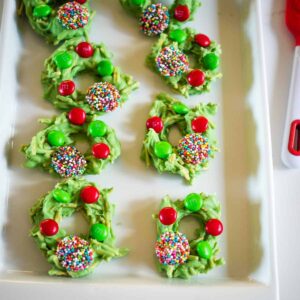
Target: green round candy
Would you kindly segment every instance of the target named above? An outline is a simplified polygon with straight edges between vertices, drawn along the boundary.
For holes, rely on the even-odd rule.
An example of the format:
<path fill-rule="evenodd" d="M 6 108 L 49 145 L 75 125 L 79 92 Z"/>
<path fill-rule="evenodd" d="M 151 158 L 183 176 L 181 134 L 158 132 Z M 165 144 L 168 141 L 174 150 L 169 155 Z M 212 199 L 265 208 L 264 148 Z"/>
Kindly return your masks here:
<path fill-rule="evenodd" d="M 47 137 L 48 141 L 48 142 L 51 146 L 60 147 L 58 146 L 63 146 L 65 142 L 65 136 L 63 132 L 62 131 L 54 130 L 49 132 Z"/>
<path fill-rule="evenodd" d="M 212 53 L 209 53 L 203 57 L 203 61 L 202 61 L 205 68 L 205 69 L 212 70 L 216 69 L 219 65 L 219 58 L 216 54 Z"/>
<path fill-rule="evenodd" d="M 33 16 L 39 18 L 47 17 L 51 12 L 51 7 L 48 5 L 41 4 L 43 5 L 39 5 L 34 8 L 33 12 Z"/>
<path fill-rule="evenodd" d="M 212 255 L 212 249 L 210 245 L 207 241 L 202 241 L 197 244 L 197 252 L 200 257 L 206 259 L 210 259 Z"/>
<path fill-rule="evenodd" d="M 167 159 L 172 152 L 172 145 L 170 143 L 163 141 L 155 143 L 154 148 L 154 152 L 157 157 L 163 159 Z"/>
<path fill-rule="evenodd" d="M 189 211 L 196 212 L 200 210 L 203 204 L 203 200 L 200 194 L 194 193 L 190 193 L 192 194 L 187 195 L 184 200 L 184 204 L 185 208 L 189 210 Z"/>
<path fill-rule="evenodd" d="M 54 60 L 58 68 L 62 70 L 71 67 L 73 63 L 73 58 L 71 54 L 69 52 L 65 51 L 60 51 L 54 56 Z"/>
<path fill-rule="evenodd" d="M 134 5 L 139 6 L 144 4 L 145 2 L 145 0 L 131 0 L 131 4 Z"/>
<path fill-rule="evenodd" d="M 99 75 L 102 76 L 109 76 L 113 73 L 114 69 L 114 67 L 110 60 L 102 60 L 98 65 L 97 70 Z"/>
<path fill-rule="evenodd" d="M 91 136 L 95 138 L 96 137 L 102 137 L 106 134 L 107 130 L 107 126 L 103 121 L 99 120 L 95 120 L 90 123 L 88 127 L 88 132 Z"/>
<path fill-rule="evenodd" d="M 61 189 L 55 189 L 52 193 L 54 200 L 60 203 L 67 203 L 71 202 L 71 195 L 65 191 Z"/>
<path fill-rule="evenodd" d="M 100 242 L 102 242 L 107 238 L 108 234 L 108 229 L 105 225 L 100 223 L 95 223 L 97 224 L 93 224 L 90 229 L 90 236 L 94 239 Z"/>
<path fill-rule="evenodd" d="M 174 29 L 176 30 L 172 30 L 169 35 L 171 40 L 175 41 L 179 43 L 181 43 L 185 41 L 187 37 L 187 35 L 185 31 L 181 29 Z"/>
<path fill-rule="evenodd" d="M 177 102 L 179 103 L 174 103 L 172 107 L 174 111 L 178 114 L 183 115 L 187 114 L 189 111 L 189 109 L 185 104 L 181 103 Z"/>

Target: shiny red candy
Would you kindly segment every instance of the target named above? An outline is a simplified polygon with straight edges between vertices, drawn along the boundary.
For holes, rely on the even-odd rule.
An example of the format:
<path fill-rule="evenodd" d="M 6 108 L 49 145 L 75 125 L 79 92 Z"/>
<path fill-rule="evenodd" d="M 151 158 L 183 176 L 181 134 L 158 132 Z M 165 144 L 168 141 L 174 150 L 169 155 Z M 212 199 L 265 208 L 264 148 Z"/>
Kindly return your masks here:
<path fill-rule="evenodd" d="M 59 227 L 56 221 L 52 219 L 46 219 L 42 221 L 41 220 L 40 227 L 40 231 L 43 235 L 48 236 L 53 236 L 58 232 L 59 228 Z"/>
<path fill-rule="evenodd" d="M 200 70 L 199 69 L 195 69 L 190 72 L 187 77 L 188 82 L 191 86 L 196 87 L 203 85 L 203 84 L 205 81 L 205 74 Z"/>
<path fill-rule="evenodd" d="M 75 125 L 83 125 L 85 123 L 86 119 L 86 113 L 83 109 L 79 108 L 72 108 L 68 114 L 68 118 L 70 122 L 71 123 Z"/>
<path fill-rule="evenodd" d="M 76 48 L 76 51 L 79 56 L 83 58 L 88 58 L 92 56 L 94 52 L 93 48 L 91 44 L 87 42 L 82 42 L 78 44 Z"/>
<path fill-rule="evenodd" d="M 189 19 L 190 15 L 190 11 L 187 5 L 179 5 L 175 8 L 174 13 L 174 18 L 179 21 L 182 22 L 183 22 Z"/>
<path fill-rule="evenodd" d="M 217 236 L 221 234 L 223 231 L 223 225 L 221 221 L 217 219 L 211 219 L 208 221 L 207 222 L 205 226 L 205 229 L 207 233 L 213 236 Z"/>
<path fill-rule="evenodd" d="M 81 4 L 85 4 L 87 0 L 76 0 L 77 3 Z"/>
<path fill-rule="evenodd" d="M 161 118 L 156 116 L 152 116 L 154 117 L 149 118 L 146 123 L 146 125 L 147 129 L 148 129 L 152 128 L 156 133 L 160 133 L 163 129 L 163 122 Z"/>
<path fill-rule="evenodd" d="M 71 80 L 66 80 L 62 82 L 61 82 L 58 88 L 58 91 L 60 95 L 65 96 L 72 95 L 75 90 L 75 83 Z"/>
<path fill-rule="evenodd" d="M 159 218 L 160 222 L 164 225 L 171 225 L 175 223 L 177 218 L 177 212 L 174 208 L 170 207 L 164 207 L 164 208 L 160 210 L 159 214 Z"/>
<path fill-rule="evenodd" d="M 201 133 L 205 132 L 208 128 L 208 119 L 203 116 L 200 116 L 192 120 L 191 125 L 193 131 L 197 133 Z"/>
<path fill-rule="evenodd" d="M 110 150 L 109 146 L 104 143 L 98 143 L 93 146 L 92 151 L 93 156 L 97 158 L 98 159 L 105 159 L 109 156 L 110 152 Z"/>
<path fill-rule="evenodd" d="M 99 198 L 100 194 L 97 188 L 93 186 L 87 186 L 81 190 L 80 197 L 84 203 L 89 204 L 91 204 L 97 202 Z"/>
<path fill-rule="evenodd" d="M 203 34 L 196 34 L 194 40 L 195 38 L 195 42 L 200 46 L 205 48 L 210 46 L 211 42 L 210 38 L 207 36 Z"/>

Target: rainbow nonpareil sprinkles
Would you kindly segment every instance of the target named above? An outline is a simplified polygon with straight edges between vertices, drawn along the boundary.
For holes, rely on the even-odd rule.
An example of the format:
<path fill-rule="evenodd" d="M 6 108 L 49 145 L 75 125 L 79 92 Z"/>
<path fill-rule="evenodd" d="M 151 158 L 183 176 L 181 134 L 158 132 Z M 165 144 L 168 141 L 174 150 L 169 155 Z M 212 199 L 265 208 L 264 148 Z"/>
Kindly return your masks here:
<path fill-rule="evenodd" d="M 81 175 L 83 174 L 86 168 L 87 163 L 83 155 L 73 146 L 62 146 L 64 147 L 60 147 L 52 154 L 51 161 L 51 166 L 60 176 L 65 177 L 71 177 Z"/>
<path fill-rule="evenodd" d="M 88 9 L 75 1 L 71 1 L 73 2 L 68 2 L 58 8 L 57 15 L 58 20 L 62 26 L 66 29 L 76 30 L 77 29 L 82 28 L 86 25 L 87 25 L 89 18 L 89 13 Z"/>
<path fill-rule="evenodd" d="M 168 28 L 169 24 L 169 12 L 167 7 L 162 5 L 161 3 L 156 3 L 158 4 L 152 4 L 147 7 L 146 8 L 143 12 L 140 18 L 140 28 L 143 33 L 148 36 L 155 36 L 160 34 L 166 30 Z"/>
<path fill-rule="evenodd" d="M 189 65 L 188 59 L 184 53 L 177 49 L 172 45 L 171 46 L 163 48 L 155 60 L 158 70 L 162 76 L 169 77 L 177 76 L 182 74 L 188 71 Z"/>
<path fill-rule="evenodd" d="M 116 88 L 116 87 L 111 84 L 107 82 L 99 82 L 101 83 L 96 83 L 91 86 L 87 91 L 86 100 L 92 109 L 94 110 L 106 112 L 112 111 L 116 109 L 119 105 L 120 103 L 120 96 L 119 92 Z"/>
<path fill-rule="evenodd" d="M 179 141 L 178 150 L 179 155 L 183 159 L 185 163 L 196 165 L 197 164 L 203 163 L 207 161 L 211 152 L 210 147 L 208 143 L 208 139 L 201 134 L 197 133 L 193 133 L 187 135 Z"/>
<path fill-rule="evenodd" d="M 56 254 L 61 265 L 68 271 L 76 272 L 84 270 L 89 267 L 93 260 L 93 251 L 87 241 L 77 236 L 70 235 L 64 238 L 58 243 L 57 247 Z"/>
<path fill-rule="evenodd" d="M 156 255 L 160 263 L 164 265 L 179 265 L 185 263 L 189 256 L 190 252 L 190 248 L 189 243 L 185 235 L 179 232 L 164 232 L 159 238 L 156 243 L 155 248 Z"/>

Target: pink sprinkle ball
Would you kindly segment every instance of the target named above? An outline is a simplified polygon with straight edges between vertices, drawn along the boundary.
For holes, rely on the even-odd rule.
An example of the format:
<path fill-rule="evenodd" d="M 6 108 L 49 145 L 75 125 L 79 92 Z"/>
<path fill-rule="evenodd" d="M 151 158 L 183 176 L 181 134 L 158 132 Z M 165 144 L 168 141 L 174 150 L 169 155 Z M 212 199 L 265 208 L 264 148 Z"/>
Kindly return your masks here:
<path fill-rule="evenodd" d="M 157 68 L 161 75 L 167 77 L 172 77 L 181 75 L 186 72 L 187 72 L 189 67 L 189 63 L 187 58 L 185 54 L 178 49 L 176 49 L 172 44 L 171 46 L 163 48 L 155 60 Z"/>
<path fill-rule="evenodd" d="M 76 272 L 84 270 L 90 266 L 93 261 L 93 251 L 87 241 L 77 236 L 70 235 L 62 239 L 57 245 L 56 254 L 60 263 L 67 271 Z"/>
<path fill-rule="evenodd" d="M 190 246 L 188 240 L 185 235 L 179 232 L 174 232 L 170 231 L 162 234 L 159 238 L 156 243 L 155 248 L 156 255 L 160 263 L 164 265 L 179 265 L 184 264 L 187 260 L 189 256 L 190 252 Z"/>
<path fill-rule="evenodd" d="M 211 152 L 211 151 L 210 147 L 208 143 L 208 139 L 201 134 L 197 133 L 193 133 L 187 135 L 179 141 L 178 149 L 178 153 L 185 163 L 190 164 L 196 165 L 207 161 Z"/>
<path fill-rule="evenodd" d="M 72 1 L 64 4 L 65 5 L 60 6 L 57 12 L 57 18 L 59 22 L 65 29 L 76 30 L 82 28 L 88 24 L 89 17 L 89 13 L 88 9 L 77 2 L 76 1 Z"/>

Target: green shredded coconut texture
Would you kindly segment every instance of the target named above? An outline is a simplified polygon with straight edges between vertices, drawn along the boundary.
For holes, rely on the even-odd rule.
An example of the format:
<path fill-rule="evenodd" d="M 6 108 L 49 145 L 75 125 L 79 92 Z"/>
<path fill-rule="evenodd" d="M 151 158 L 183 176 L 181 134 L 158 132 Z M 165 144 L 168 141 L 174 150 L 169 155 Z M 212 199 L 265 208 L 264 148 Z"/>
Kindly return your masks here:
<path fill-rule="evenodd" d="M 152 47 L 151 52 L 146 59 L 146 64 L 151 70 L 160 75 L 165 82 L 175 91 L 183 95 L 187 98 L 192 95 L 201 94 L 210 91 L 211 82 L 223 76 L 217 69 L 211 70 L 205 68 L 203 62 L 203 57 L 208 54 L 213 53 L 219 57 L 221 53 L 221 46 L 214 41 L 213 40 L 208 48 L 201 47 L 194 41 L 196 32 L 191 28 L 186 28 L 182 30 L 186 33 L 186 38 L 183 42 L 179 43 L 171 40 L 168 34 L 162 34 L 156 43 Z M 172 77 L 161 76 L 156 64 L 156 57 L 159 55 L 163 48 L 172 46 L 173 45 L 175 49 L 178 49 L 188 56 L 187 57 L 190 63 L 190 71 L 193 69 L 200 69 L 205 75 L 205 80 L 204 84 L 197 87 L 194 87 L 189 84 L 187 80 L 187 73 Z"/>
<path fill-rule="evenodd" d="M 30 216 L 33 226 L 30 232 L 30 236 L 32 236 L 52 267 L 49 271 L 49 275 L 54 276 L 67 276 L 76 278 L 85 276 L 93 272 L 96 267 L 103 261 L 109 261 L 113 258 L 125 256 L 128 252 L 128 249 L 122 248 L 116 248 L 114 244 L 115 240 L 115 236 L 112 227 L 112 215 L 115 207 L 109 203 L 108 197 L 112 189 L 98 189 L 100 192 L 100 196 L 97 202 L 92 204 L 85 204 L 80 198 L 80 191 L 87 186 L 94 186 L 96 185 L 82 178 L 78 179 L 70 179 L 62 181 L 55 186 L 55 189 L 59 189 L 68 193 L 72 199 L 70 203 L 60 203 L 55 201 L 52 190 L 38 200 L 30 210 Z M 93 251 L 93 262 L 87 269 L 76 272 L 66 270 L 60 263 L 56 254 L 57 245 L 60 240 L 69 235 L 63 228 L 60 228 L 57 234 L 53 236 L 45 236 L 41 234 L 39 227 L 41 221 L 45 219 L 53 219 L 59 224 L 63 218 L 72 216 L 76 211 L 84 214 L 90 226 L 97 223 L 104 224 L 108 230 L 108 235 L 105 241 L 101 242 L 91 238 L 88 234 L 80 233 L 76 233 L 76 235 L 88 241 Z"/>
<path fill-rule="evenodd" d="M 220 203 L 216 200 L 215 196 L 207 195 L 200 193 L 201 198 L 204 200 L 201 209 L 196 212 L 189 211 L 184 205 L 184 201 L 179 199 L 174 201 L 168 196 L 164 197 L 160 205 L 160 210 L 165 207 L 173 207 L 177 212 L 177 218 L 174 224 L 167 226 L 162 224 L 158 219 L 158 215 L 154 215 L 154 219 L 156 220 L 157 230 L 157 240 L 164 233 L 169 231 L 178 232 L 180 228 L 180 223 L 186 216 L 191 216 L 198 220 L 200 225 L 194 234 L 198 237 L 189 241 L 190 249 L 190 253 L 189 257 L 185 263 L 181 265 L 165 265 L 158 263 L 158 270 L 166 276 L 170 278 L 178 278 L 187 279 L 202 273 L 206 273 L 215 267 L 223 265 L 225 262 L 223 258 L 217 258 L 217 255 L 220 251 L 216 237 L 207 234 L 204 227 L 206 222 L 211 219 L 220 219 L 221 215 L 221 210 Z M 210 259 L 204 259 L 200 257 L 197 252 L 197 244 L 202 241 L 207 241 L 210 245 L 212 249 L 212 255 Z"/>
<path fill-rule="evenodd" d="M 173 28 L 178 27 L 184 23 L 190 21 L 192 21 L 195 14 L 198 8 L 201 6 L 201 2 L 198 0 L 175 0 L 173 4 L 169 7 L 170 19 L 170 24 L 168 28 L 168 30 Z M 141 1 L 141 4 L 138 5 L 134 4 L 133 0 L 119 0 L 123 8 L 130 14 L 138 18 L 140 17 L 142 13 L 147 7 L 148 6 L 152 4 L 160 3 L 160 1 L 155 1 L 149 0 Z M 179 5 L 184 5 L 188 6 L 190 12 L 190 16 L 188 20 L 184 22 L 181 22 L 177 20 L 173 17 L 175 8 Z"/>
<path fill-rule="evenodd" d="M 75 92 L 68 96 L 63 96 L 58 93 L 58 88 L 61 82 L 67 80 L 72 80 L 80 73 L 90 73 L 95 76 L 95 82 L 109 82 L 118 90 L 121 98 L 120 101 L 121 106 L 128 98 L 131 92 L 137 89 L 139 85 L 131 76 L 122 72 L 118 67 L 114 66 L 113 73 L 107 76 L 100 76 L 97 71 L 98 64 L 105 60 L 111 60 L 112 55 L 103 44 L 97 44 L 91 43 L 95 53 L 89 58 L 83 58 L 78 55 L 76 51 L 76 46 L 81 42 L 86 40 L 83 38 L 78 38 L 67 41 L 61 46 L 45 61 L 41 79 L 44 91 L 44 99 L 49 101 L 57 108 L 61 110 L 68 110 L 75 107 L 83 108 L 87 113 L 100 115 L 106 112 L 91 109 L 85 98 L 86 96 L 86 92 L 75 88 Z M 61 70 L 58 68 L 55 62 L 55 55 L 60 52 L 66 52 L 70 54 L 72 58 L 72 65 L 68 68 Z"/>
<path fill-rule="evenodd" d="M 23 3 L 25 10 L 26 15 L 33 30 L 45 38 L 48 43 L 56 45 L 64 40 L 68 40 L 73 38 L 82 36 L 87 37 L 87 34 L 91 26 L 91 22 L 95 14 L 95 12 L 91 10 L 89 0 L 87 0 L 85 4 L 82 4 L 82 6 L 87 8 L 89 12 L 89 17 L 88 24 L 82 28 L 76 30 L 68 29 L 64 28 L 60 23 L 57 18 L 57 10 L 60 6 L 69 1 L 40 0 L 23 0 Z M 35 7 L 40 5 L 48 5 L 52 8 L 51 12 L 48 16 L 44 17 L 36 17 L 33 12 Z"/>
<path fill-rule="evenodd" d="M 83 155 L 87 162 L 87 166 L 84 174 L 98 174 L 105 168 L 107 164 L 112 163 L 120 156 L 121 150 L 120 143 L 113 129 L 108 126 L 105 135 L 101 137 L 92 137 L 88 132 L 88 126 L 95 118 L 88 115 L 84 125 L 75 125 L 71 124 L 66 113 L 63 113 L 50 119 L 40 119 L 40 123 L 46 126 L 43 130 L 39 131 L 31 140 L 30 144 L 22 146 L 21 150 L 24 154 L 26 159 L 25 166 L 28 168 L 41 168 L 51 174 L 59 176 L 51 166 L 51 157 L 57 148 L 50 145 L 47 139 L 48 133 L 54 130 L 63 132 L 65 138 L 65 142 L 64 146 L 69 145 L 76 145 L 76 140 L 82 138 L 87 139 L 91 149 L 91 146 L 97 143 L 104 143 L 108 145 L 110 149 L 110 154 L 107 159 L 98 159 L 93 156 L 90 149 Z"/>
<path fill-rule="evenodd" d="M 155 143 L 162 141 L 168 141 L 169 132 L 172 126 L 177 126 L 182 135 L 184 136 L 193 132 L 191 125 L 191 121 L 198 116 L 203 116 L 207 118 L 209 122 L 207 130 L 202 135 L 207 138 L 211 150 L 210 154 L 210 158 L 214 158 L 216 150 L 218 151 L 216 138 L 215 135 L 215 127 L 210 118 L 216 114 L 217 105 L 212 103 L 205 104 L 201 103 L 191 109 L 184 115 L 176 113 L 173 108 L 173 104 L 184 104 L 176 99 L 165 93 L 160 93 L 156 98 L 149 113 L 149 117 L 158 116 L 163 120 L 164 127 L 161 133 L 156 133 L 153 129 L 147 130 L 142 149 L 141 159 L 144 160 L 147 166 L 153 165 L 157 169 L 159 173 L 168 172 L 182 176 L 187 182 L 191 184 L 196 176 L 202 171 L 208 169 L 208 162 L 203 162 L 196 165 L 185 163 L 182 158 L 178 154 L 177 147 L 173 146 L 173 153 L 165 160 L 157 157 L 154 152 Z"/>

